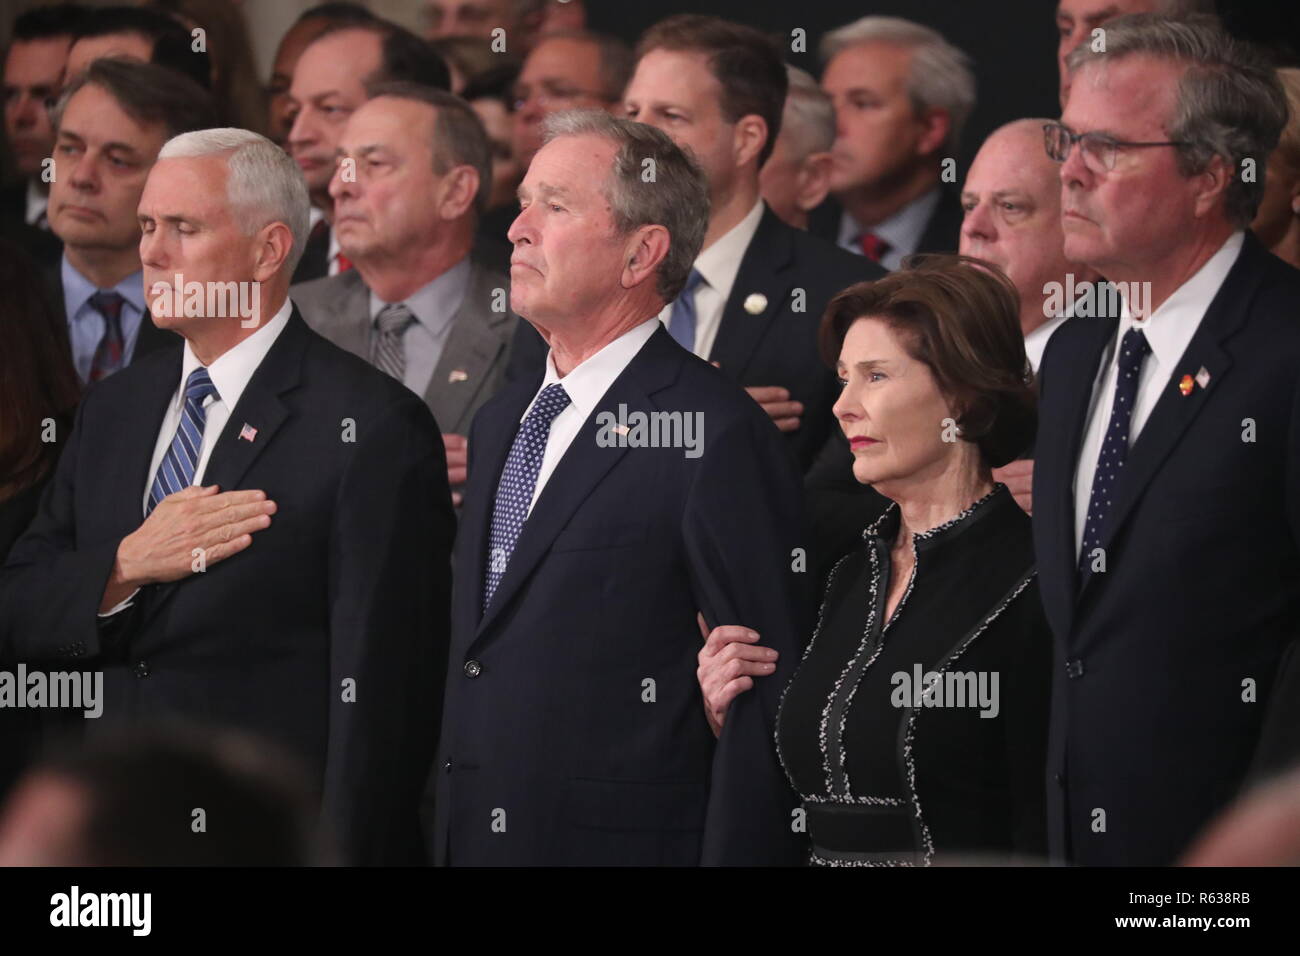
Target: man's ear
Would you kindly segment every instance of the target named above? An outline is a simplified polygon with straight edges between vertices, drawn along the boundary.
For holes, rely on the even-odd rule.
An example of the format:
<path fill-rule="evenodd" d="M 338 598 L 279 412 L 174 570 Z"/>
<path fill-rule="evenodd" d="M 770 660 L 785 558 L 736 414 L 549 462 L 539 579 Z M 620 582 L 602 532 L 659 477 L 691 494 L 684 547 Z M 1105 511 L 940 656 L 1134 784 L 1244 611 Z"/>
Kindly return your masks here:
<path fill-rule="evenodd" d="M 1193 209 L 1195 215 L 1199 218 L 1206 216 L 1223 202 L 1225 195 L 1238 171 L 1219 155 L 1213 155 L 1207 164 L 1205 169 L 1194 175 L 1196 190 Z"/>
<path fill-rule="evenodd" d="M 829 152 L 814 152 L 805 158 L 797 174 L 796 187 L 796 204 L 801 211 L 808 212 L 821 205 L 829 193 L 833 166 L 833 155 Z"/>
<path fill-rule="evenodd" d="M 767 123 L 762 117 L 756 114 L 750 114 L 740 118 L 736 125 L 733 140 L 733 148 L 736 167 L 742 167 L 752 161 L 756 162 L 767 141 L 770 134 Z"/>
<path fill-rule="evenodd" d="M 472 207 L 480 186 L 479 172 L 473 166 L 461 165 L 453 168 L 443 180 L 442 195 L 438 204 L 438 215 L 445 221 L 459 219 Z"/>
<path fill-rule="evenodd" d="M 282 269 L 293 247 L 293 234 L 285 223 L 276 221 L 264 226 L 259 232 L 253 276 L 255 281 L 266 282 Z"/>
<path fill-rule="evenodd" d="M 944 145 L 950 133 L 952 126 L 951 117 L 947 110 L 940 107 L 930 107 L 917 118 L 924 128 L 917 144 L 917 153 L 921 156 L 929 156 L 939 151 Z"/>
<path fill-rule="evenodd" d="M 654 277 L 670 248 L 671 240 L 667 229 L 660 225 L 643 225 L 634 231 L 628 239 L 625 248 L 625 260 L 627 264 L 623 270 L 621 285 L 626 289 L 631 289 Z"/>

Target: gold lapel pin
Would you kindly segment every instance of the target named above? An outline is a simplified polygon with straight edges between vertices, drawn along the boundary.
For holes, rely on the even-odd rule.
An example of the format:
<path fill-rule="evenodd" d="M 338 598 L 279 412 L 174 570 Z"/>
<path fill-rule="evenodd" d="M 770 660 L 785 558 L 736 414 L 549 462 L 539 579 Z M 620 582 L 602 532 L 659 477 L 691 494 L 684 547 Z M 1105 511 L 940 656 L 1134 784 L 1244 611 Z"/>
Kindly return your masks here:
<path fill-rule="evenodd" d="M 1192 391 L 1194 386 L 1194 382 L 1193 377 L 1189 374 L 1185 374 L 1179 382 L 1179 390 L 1184 397 L 1189 395 Z"/>
<path fill-rule="evenodd" d="M 748 295 L 744 301 L 743 306 L 746 312 L 752 315 L 758 315 L 766 310 L 768 303 L 767 297 L 760 293 L 753 293 Z"/>
<path fill-rule="evenodd" d="M 448 379 L 448 383 L 453 383 L 467 381 L 469 377 L 467 371 L 460 369 L 453 369 L 450 373 Z"/>

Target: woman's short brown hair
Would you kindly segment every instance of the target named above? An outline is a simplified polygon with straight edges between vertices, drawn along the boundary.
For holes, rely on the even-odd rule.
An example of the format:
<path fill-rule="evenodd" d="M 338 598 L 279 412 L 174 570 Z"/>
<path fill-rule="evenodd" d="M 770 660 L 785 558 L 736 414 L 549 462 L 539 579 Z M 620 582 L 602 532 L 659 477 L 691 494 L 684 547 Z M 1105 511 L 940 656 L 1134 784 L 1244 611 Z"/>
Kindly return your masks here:
<path fill-rule="evenodd" d="M 898 335 L 909 355 L 929 367 L 942 393 L 951 400 L 962 439 L 977 443 L 984 461 L 992 468 L 1004 465 L 1025 451 L 1032 442 L 1037 423 L 1036 402 L 1019 322 L 1019 295 L 1010 280 L 996 266 L 971 257 L 954 255 L 930 255 L 909 257 L 901 270 L 874 281 L 859 283 L 840 292 L 829 304 L 819 327 L 822 358 L 835 369 L 848 328 L 860 318 L 880 318 Z"/>

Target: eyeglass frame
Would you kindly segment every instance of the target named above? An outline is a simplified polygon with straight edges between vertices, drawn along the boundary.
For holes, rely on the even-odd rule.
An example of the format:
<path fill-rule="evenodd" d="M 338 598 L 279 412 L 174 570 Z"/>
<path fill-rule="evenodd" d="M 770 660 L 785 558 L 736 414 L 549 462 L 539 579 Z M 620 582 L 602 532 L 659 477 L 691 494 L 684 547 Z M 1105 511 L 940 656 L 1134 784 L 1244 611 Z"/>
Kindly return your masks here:
<path fill-rule="evenodd" d="M 1064 163 L 1069 157 L 1075 145 L 1088 138 L 1109 148 L 1110 163 L 1102 162 L 1105 171 L 1114 171 L 1118 150 L 1128 148 L 1141 148 L 1167 146 L 1182 148 L 1193 145 L 1186 141 L 1128 141 L 1118 140 L 1105 134 L 1093 132 L 1078 133 L 1059 122 L 1043 123 L 1044 145 L 1048 158 L 1058 163 Z M 1064 130 L 1068 143 L 1060 159 L 1053 155 L 1050 145 L 1052 130 Z M 1088 155 L 1085 148 L 1084 157 Z"/>

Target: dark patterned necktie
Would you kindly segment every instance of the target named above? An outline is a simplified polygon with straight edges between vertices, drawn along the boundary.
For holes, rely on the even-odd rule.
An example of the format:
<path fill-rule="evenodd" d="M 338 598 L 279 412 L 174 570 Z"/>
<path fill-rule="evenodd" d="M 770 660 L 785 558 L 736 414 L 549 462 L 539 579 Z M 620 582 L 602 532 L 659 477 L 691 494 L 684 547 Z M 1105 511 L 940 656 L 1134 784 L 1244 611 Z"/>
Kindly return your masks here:
<path fill-rule="evenodd" d="M 94 383 L 122 368 L 124 345 L 121 324 L 121 315 L 125 300 L 119 293 L 110 290 L 97 292 L 89 299 L 91 306 L 105 319 L 105 328 L 93 357 L 88 381 Z"/>
<path fill-rule="evenodd" d="M 1092 552 L 1100 547 L 1101 535 L 1128 451 L 1131 419 L 1137 395 L 1140 372 L 1144 358 L 1151 350 L 1143 332 L 1131 327 L 1122 339 L 1112 409 L 1093 480 L 1079 558 L 1079 571 L 1085 572 L 1092 560 Z"/>
<path fill-rule="evenodd" d="M 518 429 L 498 483 L 493 511 L 483 599 L 483 611 L 487 608 L 505 572 L 509 560 L 527 517 L 552 422 L 571 402 L 561 383 L 553 383 L 543 390 Z"/>

